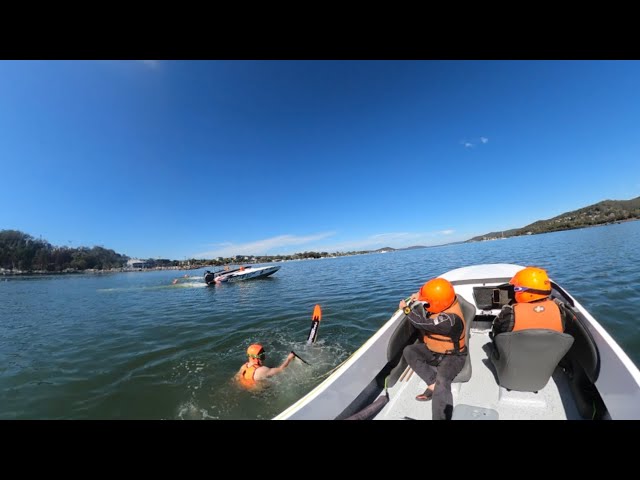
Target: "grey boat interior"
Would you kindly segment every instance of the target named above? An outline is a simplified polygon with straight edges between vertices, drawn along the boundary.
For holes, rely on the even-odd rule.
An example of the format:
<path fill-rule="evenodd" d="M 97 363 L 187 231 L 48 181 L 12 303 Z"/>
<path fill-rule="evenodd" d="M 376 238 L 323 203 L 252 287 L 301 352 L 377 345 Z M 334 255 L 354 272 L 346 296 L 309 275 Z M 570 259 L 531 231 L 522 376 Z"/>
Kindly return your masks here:
<path fill-rule="evenodd" d="M 462 280 L 452 282 L 457 293 L 467 322 L 468 356 L 464 367 L 452 384 L 453 403 L 452 420 L 555 420 L 610 419 L 610 415 L 595 385 L 600 372 L 600 354 L 581 312 L 575 306 L 570 296 L 554 283 L 551 297 L 561 299 L 567 306 L 565 334 L 547 330 L 527 330 L 497 335 L 495 345 L 489 335 L 493 320 L 506 300 L 504 291 L 494 288 L 497 283 L 508 282 L 508 278 L 494 279 L 494 286 L 481 286 Z M 406 317 L 397 326 L 387 345 L 387 365 L 336 419 L 413 420 L 430 420 L 432 415 L 431 401 L 417 401 L 415 397 L 426 389 L 426 383 L 411 370 L 402 357 L 403 348 L 407 345 L 422 341 Z"/>

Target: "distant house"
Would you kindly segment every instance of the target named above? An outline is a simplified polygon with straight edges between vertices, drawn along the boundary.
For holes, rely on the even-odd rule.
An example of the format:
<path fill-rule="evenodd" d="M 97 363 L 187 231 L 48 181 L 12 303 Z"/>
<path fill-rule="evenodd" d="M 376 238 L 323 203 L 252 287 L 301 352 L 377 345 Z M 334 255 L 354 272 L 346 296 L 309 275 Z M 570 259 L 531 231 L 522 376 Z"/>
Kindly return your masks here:
<path fill-rule="evenodd" d="M 146 268 L 149 266 L 145 260 L 137 259 L 129 259 L 127 263 L 127 268 L 131 269 L 135 269 Z"/>

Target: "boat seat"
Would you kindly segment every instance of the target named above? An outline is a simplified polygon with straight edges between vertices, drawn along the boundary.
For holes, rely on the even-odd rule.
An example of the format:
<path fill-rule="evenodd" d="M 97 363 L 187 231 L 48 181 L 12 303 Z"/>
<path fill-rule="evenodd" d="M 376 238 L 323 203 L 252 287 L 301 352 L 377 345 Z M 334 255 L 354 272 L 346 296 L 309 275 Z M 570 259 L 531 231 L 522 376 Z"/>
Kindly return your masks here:
<path fill-rule="evenodd" d="M 499 385 L 511 390 L 530 392 L 536 392 L 545 387 L 558 364 L 574 343 L 574 338 L 568 334 L 546 329 L 529 329 L 502 333 L 495 335 L 494 344 L 490 358 L 496 369 Z"/>
<path fill-rule="evenodd" d="M 465 341 L 468 349 L 470 345 L 470 328 L 476 313 L 476 307 L 459 294 L 457 295 L 466 324 Z M 470 353 L 468 353 L 466 359 L 465 364 L 462 369 L 453 380 L 452 383 L 458 383 L 467 382 L 470 380 L 472 372 L 471 357 Z"/>

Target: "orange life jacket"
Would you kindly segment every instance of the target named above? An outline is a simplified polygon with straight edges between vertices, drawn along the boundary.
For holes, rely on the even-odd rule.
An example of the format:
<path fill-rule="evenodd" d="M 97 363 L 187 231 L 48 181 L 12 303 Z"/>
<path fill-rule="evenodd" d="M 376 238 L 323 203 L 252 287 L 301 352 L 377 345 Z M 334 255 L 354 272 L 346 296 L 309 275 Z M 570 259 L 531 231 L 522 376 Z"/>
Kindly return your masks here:
<path fill-rule="evenodd" d="M 239 381 L 242 386 L 247 387 L 252 387 L 256 386 L 257 382 L 254 378 L 255 372 L 261 365 L 257 364 L 252 364 L 246 363 L 241 371 L 239 375 Z"/>
<path fill-rule="evenodd" d="M 462 352 L 466 350 L 466 322 L 457 298 L 454 303 L 447 309 L 436 315 L 445 314 L 454 314 L 460 317 L 463 325 L 462 332 L 459 338 L 454 338 L 438 334 L 428 333 L 424 335 L 423 340 L 427 347 L 432 351 L 438 353 L 449 354 Z"/>
<path fill-rule="evenodd" d="M 514 316 L 514 324 L 513 331 L 529 329 L 548 329 L 563 332 L 562 320 L 560 310 L 557 304 L 552 300 L 544 300 L 544 301 L 528 303 L 517 303 L 513 306 Z"/>

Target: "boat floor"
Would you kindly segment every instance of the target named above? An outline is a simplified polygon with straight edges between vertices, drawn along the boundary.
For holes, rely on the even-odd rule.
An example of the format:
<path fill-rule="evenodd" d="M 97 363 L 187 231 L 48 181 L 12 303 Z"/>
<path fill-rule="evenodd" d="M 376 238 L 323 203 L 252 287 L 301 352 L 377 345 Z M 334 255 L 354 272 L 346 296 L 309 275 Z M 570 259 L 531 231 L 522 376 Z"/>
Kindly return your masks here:
<path fill-rule="evenodd" d="M 494 367 L 488 355 L 492 346 L 488 328 L 475 328 L 472 324 L 469 347 L 471 357 L 472 375 L 468 382 L 452 384 L 453 404 L 453 419 L 547 420 L 583 419 L 577 410 L 565 373 L 558 367 L 547 385 L 537 393 L 510 391 L 498 385 Z M 374 420 L 430 420 L 432 416 L 432 401 L 416 401 L 415 396 L 424 391 L 427 385 L 414 371 L 410 370 L 388 390 L 390 400 L 376 416 Z"/>

